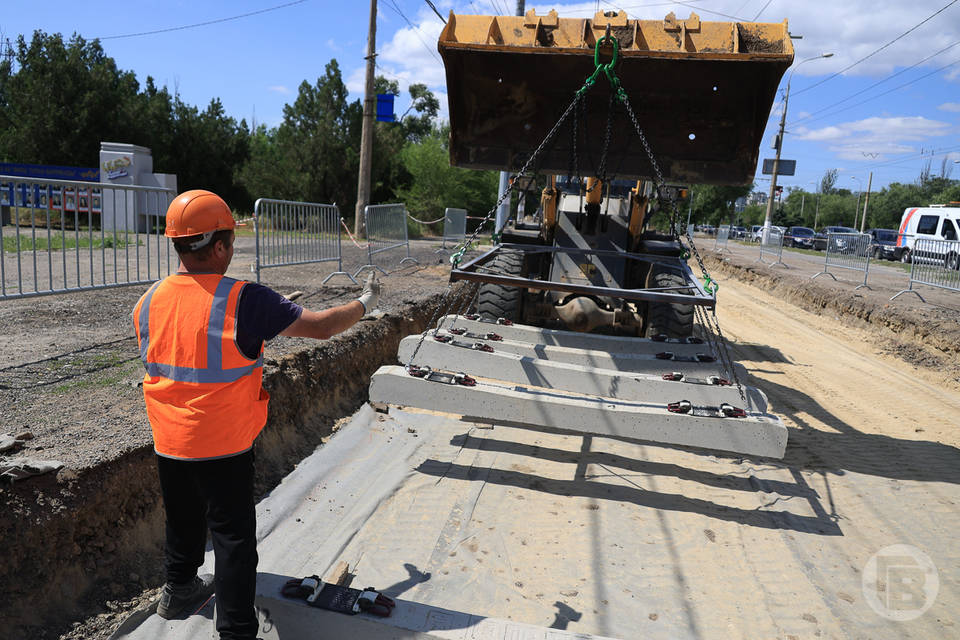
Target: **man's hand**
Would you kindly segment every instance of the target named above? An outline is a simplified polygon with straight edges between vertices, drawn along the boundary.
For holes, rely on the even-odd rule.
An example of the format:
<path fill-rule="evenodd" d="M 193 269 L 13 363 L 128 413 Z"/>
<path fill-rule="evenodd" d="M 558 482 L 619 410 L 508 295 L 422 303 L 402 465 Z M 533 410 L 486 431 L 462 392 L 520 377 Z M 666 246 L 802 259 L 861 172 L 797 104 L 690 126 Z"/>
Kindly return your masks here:
<path fill-rule="evenodd" d="M 361 295 L 357 300 L 363 305 L 365 314 L 370 312 L 377 307 L 381 290 L 381 284 L 376 278 L 376 273 L 372 270 L 367 276 Z"/>

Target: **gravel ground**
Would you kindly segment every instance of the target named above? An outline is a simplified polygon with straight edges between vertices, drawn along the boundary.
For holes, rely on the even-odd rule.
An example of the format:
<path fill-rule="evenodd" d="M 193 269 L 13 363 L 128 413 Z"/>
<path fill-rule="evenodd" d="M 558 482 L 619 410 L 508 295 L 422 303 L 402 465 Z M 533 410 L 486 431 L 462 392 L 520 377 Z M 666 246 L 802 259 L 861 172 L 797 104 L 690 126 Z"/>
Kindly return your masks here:
<path fill-rule="evenodd" d="M 99 464 L 150 439 L 139 383 L 143 377 L 130 313 L 146 286 L 117 288 L 0 302 L 0 321 L 7 345 L 0 353 L 0 404 L 3 408 L 0 433 L 33 435 L 15 455 L 62 461 L 68 468 L 81 469 Z M 412 241 L 411 252 L 419 264 L 408 263 L 399 269 L 402 248 L 382 255 L 379 263 L 392 272 L 381 278 L 384 289 L 379 308 L 389 314 L 447 288 L 445 265 L 438 264 L 442 256 L 433 253 L 440 243 L 432 241 Z M 331 263 L 265 269 L 261 282 L 284 294 L 302 290 L 298 303 L 317 310 L 348 302 L 358 296 L 361 288 L 343 276 L 336 276 L 325 285 L 320 283 L 334 269 Z M 314 343 L 310 339 L 278 337 L 265 347 L 265 376 L 282 356 L 310 348 Z M 255 279 L 251 269 L 254 262 L 253 239 L 240 237 L 237 241 L 235 256 L 228 275 L 237 278 Z M 344 244 L 344 268 L 351 273 L 366 262 L 366 252 Z"/>

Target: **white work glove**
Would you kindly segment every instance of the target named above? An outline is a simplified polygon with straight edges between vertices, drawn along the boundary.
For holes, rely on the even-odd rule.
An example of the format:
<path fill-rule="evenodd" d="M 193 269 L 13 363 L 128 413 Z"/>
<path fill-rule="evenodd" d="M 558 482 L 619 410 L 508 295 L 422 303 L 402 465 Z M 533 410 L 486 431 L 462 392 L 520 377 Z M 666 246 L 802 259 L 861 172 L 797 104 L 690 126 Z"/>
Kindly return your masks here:
<path fill-rule="evenodd" d="M 376 278 L 375 272 L 371 271 L 364 285 L 361 295 L 357 300 L 363 305 L 365 315 L 377 307 L 381 290 L 381 284 Z"/>

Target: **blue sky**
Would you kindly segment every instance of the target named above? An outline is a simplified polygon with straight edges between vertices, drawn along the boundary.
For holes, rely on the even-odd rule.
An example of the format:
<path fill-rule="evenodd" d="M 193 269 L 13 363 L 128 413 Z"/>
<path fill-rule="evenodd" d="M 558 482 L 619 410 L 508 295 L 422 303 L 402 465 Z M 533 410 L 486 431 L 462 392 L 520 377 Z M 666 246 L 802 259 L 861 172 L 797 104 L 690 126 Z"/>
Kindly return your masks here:
<path fill-rule="evenodd" d="M 588 17 L 598 10 L 625 9 L 631 18 L 660 19 L 673 10 L 680 19 L 695 11 L 702 20 L 779 22 L 787 18 L 796 49 L 782 158 L 797 159 L 797 176 L 781 178 L 779 183 L 811 190 L 827 168 L 839 169 L 838 186 L 864 190 L 872 170 L 874 191 L 893 181 L 913 182 L 929 159 L 936 174 L 945 160 L 955 179 L 960 174 L 960 109 L 960 0 L 864 0 L 791 2 L 787 0 L 696 0 L 689 2 L 598 1 L 565 4 L 525 3 L 540 14 L 556 8 L 561 17 Z M 302 80 L 315 81 L 331 58 L 337 58 L 353 99 L 362 95 L 369 1 L 285 0 L 76 2 L 63 0 L 5 0 L 0 19 L 0 35 L 11 38 L 37 30 L 101 38 L 105 50 L 122 69 L 135 71 L 142 83 L 149 75 L 201 108 L 218 96 L 231 116 L 274 126 L 282 120 L 283 104 L 293 101 Z M 380 0 L 377 41 L 379 72 L 401 83 L 425 82 L 438 96 L 446 115 L 444 72 L 435 44 L 443 24 L 424 0 Z M 513 14 L 516 0 L 433 1 L 441 13 Z M 770 145 L 779 120 L 785 77 L 761 147 L 761 157 L 773 157 Z M 826 52 L 834 53 L 832 58 L 812 60 L 798 67 L 796 63 Z M 162 33 L 118 37 L 165 29 Z M 184 29 L 174 28 L 206 22 L 213 23 Z M 765 191 L 768 183 L 758 180 L 757 189 Z M 407 107 L 401 99 L 397 106 L 398 114 Z"/>

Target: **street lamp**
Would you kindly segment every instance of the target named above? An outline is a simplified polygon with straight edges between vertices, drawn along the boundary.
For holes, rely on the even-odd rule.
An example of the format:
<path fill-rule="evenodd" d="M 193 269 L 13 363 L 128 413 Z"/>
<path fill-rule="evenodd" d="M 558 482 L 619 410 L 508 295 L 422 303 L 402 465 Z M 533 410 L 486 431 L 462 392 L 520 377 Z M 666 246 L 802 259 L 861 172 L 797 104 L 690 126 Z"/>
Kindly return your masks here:
<path fill-rule="evenodd" d="M 857 206 L 855 210 L 855 218 L 853 227 L 856 229 L 859 216 L 860 208 L 860 200 L 862 193 L 862 181 L 858 178 L 854 176 L 850 176 L 852 180 L 856 180 L 858 183 L 858 193 Z"/>
<path fill-rule="evenodd" d="M 781 119 L 779 127 L 779 132 L 775 141 L 776 154 L 773 165 L 770 188 L 765 219 L 763 233 L 763 238 L 767 237 L 770 229 L 773 204 L 777 183 L 777 178 L 784 133 L 785 123 L 791 83 L 793 74 L 799 66 L 807 62 L 823 58 L 830 58 L 834 53 L 824 53 L 803 60 L 795 65 L 788 76 Z"/>

